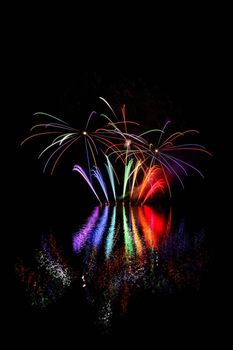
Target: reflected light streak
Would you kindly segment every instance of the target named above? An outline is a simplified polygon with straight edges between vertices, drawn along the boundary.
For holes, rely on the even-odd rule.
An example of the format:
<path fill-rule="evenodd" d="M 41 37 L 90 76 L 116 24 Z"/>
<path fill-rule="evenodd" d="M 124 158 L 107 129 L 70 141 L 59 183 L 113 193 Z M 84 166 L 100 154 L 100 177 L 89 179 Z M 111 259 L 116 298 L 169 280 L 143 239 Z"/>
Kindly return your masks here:
<path fill-rule="evenodd" d="M 150 224 L 147 220 L 144 213 L 143 207 L 138 207 L 138 212 L 140 225 L 142 229 L 142 231 L 144 235 L 145 241 L 148 247 L 154 248 L 158 247 L 157 246 L 153 232 L 152 228 L 151 228 Z"/>
<path fill-rule="evenodd" d="M 93 233 L 92 239 L 93 247 L 97 249 L 97 248 L 100 244 L 102 240 L 104 232 L 105 232 L 108 219 L 109 213 L 109 206 L 105 206 L 103 210 L 102 217 L 101 215 L 100 220 L 98 224 Z"/>
<path fill-rule="evenodd" d="M 130 209 L 131 221 L 133 236 L 136 249 L 138 255 L 141 256 L 142 256 L 143 252 L 143 248 L 139 233 L 136 223 L 134 212 L 134 209 L 131 207 Z"/>
<path fill-rule="evenodd" d="M 113 240 L 115 231 L 116 221 L 116 205 L 113 209 L 113 211 L 110 226 L 108 232 L 108 234 L 106 244 L 106 251 L 105 249 L 106 258 L 108 259 L 112 250 L 113 246 Z"/>
<path fill-rule="evenodd" d="M 159 239 L 161 235 L 163 235 L 166 231 L 166 225 L 167 227 L 166 219 L 163 213 L 155 212 L 152 207 L 144 206 L 143 209 L 146 219 L 150 225 L 155 237 L 156 237 Z"/>
<path fill-rule="evenodd" d="M 143 206 L 138 208 L 139 221 L 144 235 L 147 246 L 153 248 L 158 248 L 159 245 L 162 239 L 166 234 L 167 230 L 167 226 L 169 223 L 169 219 L 167 223 L 167 221 L 164 214 L 157 212 L 155 212 L 152 208 L 147 206 Z"/>
<path fill-rule="evenodd" d="M 130 230 L 130 228 L 128 224 L 128 220 L 127 219 L 125 206 L 124 205 L 122 209 L 123 221 L 124 238 L 125 244 L 125 249 L 126 257 L 132 257 L 132 256 L 134 252 L 132 236 Z"/>
<path fill-rule="evenodd" d="M 88 238 L 92 232 L 97 221 L 99 217 L 99 207 L 95 207 L 91 214 L 88 218 L 86 222 L 80 230 L 76 233 L 74 233 L 73 238 L 73 250 L 77 253 L 82 249 L 86 242 Z"/>

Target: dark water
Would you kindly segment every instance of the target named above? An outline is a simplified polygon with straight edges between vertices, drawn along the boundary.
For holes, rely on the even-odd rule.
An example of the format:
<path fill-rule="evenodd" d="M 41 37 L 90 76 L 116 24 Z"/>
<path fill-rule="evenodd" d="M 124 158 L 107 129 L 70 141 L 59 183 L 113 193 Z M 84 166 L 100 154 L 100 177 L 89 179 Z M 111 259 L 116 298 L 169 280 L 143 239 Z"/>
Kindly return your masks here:
<path fill-rule="evenodd" d="M 115 206 L 80 208 L 75 221 L 62 225 L 63 220 L 59 217 L 55 226 L 38 223 L 32 235 L 23 236 L 19 245 L 15 265 L 15 286 L 17 293 L 15 303 L 19 318 L 22 313 L 26 319 L 26 324 L 40 320 L 42 324 L 62 324 L 65 318 L 69 322 L 74 316 L 77 327 L 77 334 L 88 333 L 107 335 L 127 333 L 127 329 L 145 331 L 154 327 L 155 320 L 166 320 L 169 314 L 172 321 L 188 308 L 190 312 L 195 312 L 195 306 L 205 294 L 210 258 L 206 232 L 201 215 L 198 219 L 195 214 L 182 216 L 182 212 L 171 206 L 161 207 L 119 205 Z M 16 322 L 20 321 L 16 316 Z M 151 317 L 154 321 L 150 322 Z"/>

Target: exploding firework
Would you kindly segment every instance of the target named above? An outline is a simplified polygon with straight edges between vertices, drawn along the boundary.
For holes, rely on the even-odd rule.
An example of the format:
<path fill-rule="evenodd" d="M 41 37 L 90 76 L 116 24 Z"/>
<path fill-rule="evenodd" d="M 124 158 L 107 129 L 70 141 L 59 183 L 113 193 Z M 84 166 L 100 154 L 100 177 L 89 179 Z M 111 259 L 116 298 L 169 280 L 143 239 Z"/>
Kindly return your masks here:
<path fill-rule="evenodd" d="M 188 160 L 184 158 L 184 154 L 197 152 L 211 155 L 205 147 L 196 143 L 183 143 L 179 140 L 191 134 L 197 134 L 198 130 L 188 130 L 171 134 L 166 137 L 166 131 L 170 122 L 166 123 L 162 129 L 154 129 L 139 133 L 129 131 L 132 126 L 139 129 L 139 124 L 133 121 L 126 121 L 125 106 L 121 109 L 122 113 L 122 121 L 117 117 L 114 111 L 107 101 L 103 97 L 99 98 L 106 104 L 111 112 L 112 118 L 104 114 L 98 115 L 94 110 L 89 116 L 84 130 L 73 128 L 66 122 L 50 114 L 39 112 L 35 113 L 35 117 L 48 118 L 51 122 L 35 124 L 31 129 L 32 134 L 23 140 L 21 145 L 37 137 L 53 138 L 48 146 L 38 155 L 38 159 L 49 153 L 44 166 L 44 172 L 50 167 L 50 173 L 53 174 L 63 155 L 76 145 L 85 150 L 85 164 L 75 164 L 73 168 L 86 182 L 100 204 L 106 204 L 129 201 L 137 205 L 142 205 L 150 203 L 157 196 L 167 192 L 171 195 L 171 186 L 173 179 L 177 179 L 183 188 L 184 186 L 183 176 L 187 176 L 190 170 L 197 172 L 200 176 L 204 177 L 201 171 Z M 93 130 L 88 127 L 95 118 L 99 118 L 104 121 L 104 125 Z M 147 139 L 151 134 L 155 139 L 155 143 L 150 143 Z"/>

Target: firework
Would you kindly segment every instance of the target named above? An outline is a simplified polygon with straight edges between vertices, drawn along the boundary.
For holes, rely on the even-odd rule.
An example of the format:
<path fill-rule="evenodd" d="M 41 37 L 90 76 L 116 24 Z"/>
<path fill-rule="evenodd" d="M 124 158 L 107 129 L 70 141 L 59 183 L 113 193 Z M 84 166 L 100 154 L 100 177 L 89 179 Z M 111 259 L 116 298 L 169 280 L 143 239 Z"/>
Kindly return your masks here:
<path fill-rule="evenodd" d="M 183 175 L 187 176 L 190 170 L 196 171 L 201 177 L 205 177 L 200 170 L 183 156 L 195 152 L 211 155 L 205 147 L 196 143 L 178 142 L 183 138 L 191 134 L 198 134 L 198 130 L 188 130 L 181 132 L 176 132 L 166 137 L 166 131 L 170 122 L 166 122 L 162 129 L 152 129 L 141 133 L 129 132 L 132 125 L 139 130 L 139 124 L 134 122 L 126 120 L 125 104 L 121 110 L 123 120 L 119 120 L 111 106 L 104 98 L 99 98 L 107 105 L 115 120 L 104 114 L 97 115 L 94 110 L 89 116 L 84 129 L 77 129 L 72 127 L 66 122 L 49 114 L 39 112 L 34 115 L 38 117 L 49 118 L 51 122 L 36 124 L 31 130 L 33 134 L 23 140 L 22 144 L 36 137 L 52 137 L 52 142 L 40 153 L 38 159 L 50 152 L 45 164 L 43 171 L 51 164 L 51 176 L 64 154 L 73 146 L 79 144 L 80 151 L 84 145 L 86 161 L 82 164 L 76 164 L 72 169 L 79 173 L 86 182 L 100 204 L 108 204 L 126 200 L 136 204 L 148 204 L 160 193 L 164 194 L 168 191 L 171 197 L 171 185 L 173 179 L 177 179 L 183 188 L 184 186 Z M 91 130 L 90 125 L 94 118 L 99 118 L 106 123 L 103 127 Z M 148 137 L 156 139 L 153 144 L 149 142 Z M 100 188 L 102 193 L 98 193 Z"/>

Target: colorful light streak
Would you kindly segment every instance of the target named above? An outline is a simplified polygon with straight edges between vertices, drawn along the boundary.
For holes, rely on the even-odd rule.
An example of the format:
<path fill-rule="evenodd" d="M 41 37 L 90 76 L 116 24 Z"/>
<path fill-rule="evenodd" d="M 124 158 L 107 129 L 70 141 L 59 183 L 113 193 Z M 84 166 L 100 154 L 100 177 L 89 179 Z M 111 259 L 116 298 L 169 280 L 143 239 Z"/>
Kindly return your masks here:
<path fill-rule="evenodd" d="M 123 191 L 122 198 L 125 198 L 126 196 L 126 190 L 130 175 L 130 172 L 133 165 L 133 161 L 131 158 L 128 163 L 125 167 L 124 178 L 123 187 Z"/>
<path fill-rule="evenodd" d="M 111 185 L 112 190 L 115 202 L 116 202 L 116 192 L 114 176 L 114 169 L 107 155 L 105 155 L 105 156 L 107 160 L 107 164 L 105 164 L 108 174 Z M 117 179 L 118 183 L 119 183 L 118 177 Z"/>
<path fill-rule="evenodd" d="M 73 169 L 73 170 L 78 172 L 85 180 L 95 195 L 101 205 L 102 203 L 93 186 L 84 170 L 78 165 L 75 165 Z"/>

